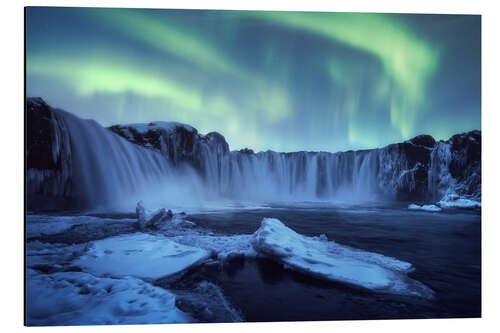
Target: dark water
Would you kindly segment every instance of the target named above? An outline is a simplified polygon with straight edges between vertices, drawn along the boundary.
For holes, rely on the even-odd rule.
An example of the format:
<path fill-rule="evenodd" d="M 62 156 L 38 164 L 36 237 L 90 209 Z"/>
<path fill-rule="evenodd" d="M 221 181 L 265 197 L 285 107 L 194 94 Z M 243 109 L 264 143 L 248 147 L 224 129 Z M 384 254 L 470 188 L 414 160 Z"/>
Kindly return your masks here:
<path fill-rule="evenodd" d="M 287 321 L 322 320 L 481 317 L 481 215 L 477 212 L 430 213 L 426 212 L 414 212 L 398 208 L 365 208 L 337 209 L 316 207 L 310 208 L 277 207 L 272 209 L 224 212 L 190 215 L 190 219 L 199 225 L 223 234 L 251 234 L 258 228 L 263 217 L 277 218 L 299 233 L 306 235 L 326 234 L 328 238 L 342 244 L 394 257 L 412 263 L 417 269 L 408 276 L 425 284 L 436 292 L 435 300 L 426 300 L 414 297 L 380 294 L 352 288 L 339 283 L 326 282 L 284 269 L 281 265 L 268 260 L 257 259 L 235 260 L 222 268 L 215 266 L 204 266 L 186 276 L 186 280 L 208 280 L 219 285 L 232 304 L 237 307 L 246 321 Z"/>

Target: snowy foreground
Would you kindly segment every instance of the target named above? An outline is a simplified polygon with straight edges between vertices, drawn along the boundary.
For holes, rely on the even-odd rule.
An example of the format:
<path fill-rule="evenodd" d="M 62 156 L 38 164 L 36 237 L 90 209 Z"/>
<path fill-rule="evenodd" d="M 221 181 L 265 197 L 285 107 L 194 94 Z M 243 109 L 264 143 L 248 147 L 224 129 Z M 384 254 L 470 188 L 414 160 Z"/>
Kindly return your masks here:
<path fill-rule="evenodd" d="M 148 323 L 177 323 L 197 321 L 201 318 L 179 308 L 174 291 L 156 286 L 155 281 L 162 279 L 179 280 L 187 270 L 200 265 L 224 262 L 235 257 L 266 257 L 282 264 L 286 268 L 298 271 L 316 278 L 339 282 L 354 287 L 378 292 L 427 298 L 433 298 L 433 291 L 421 283 L 406 276 L 414 269 L 410 263 L 393 258 L 344 246 L 329 240 L 324 236 L 309 237 L 298 234 L 277 219 L 264 218 L 259 229 L 255 233 L 229 236 L 216 234 L 196 227 L 181 214 L 167 215 L 162 211 L 163 218 L 156 217 L 154 228 L 143 229 L 152 220 L 140 221 L 145 218 L 153 219 L 157 214 L 139 214 L 139 221 L 124 219 L 114 224 L 114 229 L 105 231 L 112 236 L 92 241 L 79 240 L 79 228 L 83 228 L 85 234 L 94 233 L 95 228 L 99 228 L 96 218 L 89 218 L 86 225 L 82 225 L 83 217 L 52 217 L 36 215 L 28 215 L 27 272 L 27 316 L 29 325 L 70 325 Z M 206 299 L 204 305 L 211 301 L 217 303 L 225 314 L 221 317 L 211 317 L 210 310 L 203 318 L 207 321 L 241 321 L 239 314 L 226 302 L 220 289 L 211 283 L 202 281 L 196 289 Z M 64 224 L 51 232 L 47 226 L 56 222 L 60 218 Z M 59 241 L 61 233 L 68 236 Z M 102 219 L 102 227 L 109 221 Z M 48 242 L 43 241 L 43 236 L 52 241 Z M 125 234 L 119 230 L 128 230 Z"/>

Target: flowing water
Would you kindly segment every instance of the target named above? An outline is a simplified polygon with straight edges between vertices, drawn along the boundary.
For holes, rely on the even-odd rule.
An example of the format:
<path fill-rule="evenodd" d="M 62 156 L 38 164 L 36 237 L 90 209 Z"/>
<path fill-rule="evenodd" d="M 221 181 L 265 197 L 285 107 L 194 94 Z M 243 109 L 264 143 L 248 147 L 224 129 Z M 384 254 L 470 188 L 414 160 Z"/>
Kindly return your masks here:
<path fill-rule="evenodd" d="M 199 149 L 190 162 L 178 157 L 190 153 L 180 151 L 172 156 L 153 149 L 134 144 L 101 126 L 93 120 L 84 120 L 64 111 L 53 110 L 54 134 L 52 149 L 55 161 L 59 157 L 63 162 L 62 173 L 64 180 L 55 182 L 43 170 L 29 169 L 27 174 L 28 186 L 51 197 L 65 193 L 78 208 L 128 209 L 141 199 L 151 206 L 196 205 L 208 200 L 236 200 L 258 202 L 341 201 L 351 203 L 362 203 L 393 199 L 398 189 L 415 189 L 415 172 L 420 166 L 410 167 L 404 152 L 396 148 L 334 153 L 324 152 L 305 152 L 281 153 L 270 151 L 249 154 L 235 151 L 223 153 L 219 146 L 206 143 L 201 135 L 198 141 Z M 443 186 L 441 179 L 448 179 L 446 174 L 441 175 L 446 166 L 446 153 L 433 154 L 431 173 L 437 173 L 429 178 L 429 193 L 435 193 L 438 185 Z M 179 135 L 170 123 L 161 128 L 173 136 Z M 181 150 L 188 148 L 174 147 Z"/>
<path fill-rule="evenodd" d="M 467 212 L 443 213 L 409 212 L 403 208 L 358 207 L 344 208 L 315 207 L 303 208 L 277 207 L 273 209 L 225 212 L 194 215 L 189 218 L 198 224 L 224 234 L 252 233 L 258 228 L 263 217 L 278 218 L 299 233 L 312 236 L 326 234 L 329 240 L 353 247 L 394 257 L 412 263 L 416 269 L 410 276 L 430 287 L 436 294 L 435 300 L 425 300 L 417 298 L 373 293 L 351 288 L 342 284 L 322 281 L 285 269 L 281 265 L 269 260 L 236 260 L 221 270 L 194 272 L 192 278 L 209 279 L 221 286 L 227 296 L 242 312 L 245 319 L 251 321 L 325 320 L 466 317 L 479 317 L 481 313 L 481 231 L 480 214 Z"/>

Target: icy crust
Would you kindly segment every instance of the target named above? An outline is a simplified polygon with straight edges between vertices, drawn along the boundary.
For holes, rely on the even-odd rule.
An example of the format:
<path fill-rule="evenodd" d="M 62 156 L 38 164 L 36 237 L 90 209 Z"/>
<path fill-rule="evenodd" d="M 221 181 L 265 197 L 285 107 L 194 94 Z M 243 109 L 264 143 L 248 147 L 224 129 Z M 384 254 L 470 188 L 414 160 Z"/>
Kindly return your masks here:
<path fill-rule="evenodd" d="M 62 272 L 51 274 L 40 274 L 31 269 L 27 269 L 27 323 L 34 326 L 57 325 L 138 324 L 185 323 L 194 321 L 187 314 L 179 310 L 175 305 L 175 296 L 168 291 L 132 277 L 126 277 L 121 279 L 105 278 L 99 278 L 87 273 L 79 272 Z"/>
<path fill-rule="evenodd" d="M 156 279 L 172 275 L 181 272 L 190 267 L 197 264 L 206 259 L 210 256 L 210 252 L 206 250 L 176 243 L 168 238 L 161 236 L 139 233 L 134 234 L 119 236 L 91 242 L 88 251 L 82 256 L 73 262 L 74 265 L 82 267 L 84 271 L 99 275 L 124 276 L 133 276 L 143 278 Z"/>
<path fill-rule="evenodd" d="M 323 279 L 341 282 L 369 289 L 373 291 L 432 298 L 434 292 L 421 283 L 407 277 L 405 274 L 413 270 L 411 264 L 397 259 L 344 246 L 327 240 L 325 236 L 315 237 L 308 237 L 300 235 L 287 227 L 279 220 L 270 218 L 264 218 L 259 229 L 253 235 L 251 242 L 253 247 L 259 254 L 270 257 L 281 262 L 291 268 Z"/>
<path fill-rule="evenodd" d="M 443 197 L 438 203 L 442 208 L 451 208 L 470 209 L 474 209 L 481 208 L 481 202 L 479 201 L 458 196 L 457 194 L 448 194 Z"/>
<path fill-rule="evenodd" d="M 51 271 L 55 271 L 62 270 L 70 266 L 72 261 L 84 253 L 86 249 L 84 244 L 69 245 L 63 244 L 52 244 L 35 241 L 31 241 L 26 244 L 26 265 L 30 268 L 39 268 L 45 267 Z"/>
<path fill-rule="evenodd" d="M 138 123 L 119 125 L 126 130 L 132 128 L 138 132 L 142 134 L 146 134 L 149 130 L 159 130 L 157 129 L 168 131 L 166 132 L 171 132 L 175 131 L 177 127 L 183 128 L 187 131 L 192 132 L 195 130 L 193 127 L 183 123 L 175 122 L 156 121 L 149 123 Z M 132 135 L 129 136 L 132 137 Z"/>
<path fill-rule="evenodd" d="M 45 235 L 55 234 L 63 232 L 75 225 L 80 225 L 96 223 L 105 224 L 107 223 L 118 222 L 134 223 L 135 219 L 116 219 L 97 217 L 83 215 L 81 216 L 59 216 L 36 214 L 28 214 L 26 226 L 27 237 L 30 238 Z"/>
<path fill-rule="evenodd" d="M 438 212 L 442 210 L 441 208 L 435 205 L 422 205 L 422 206 L 415 204 L 410 204 L 408 207 L 409 210 L 418 210 L 434 212 Z"/>
<path fill-rule="evenodd" d="M 242 235 L 222 236 L 210 234 L 196 233 L 189 232 L 184 234 L 171 237 L 171 239 L 178 243 L 206 250 L 215 254 L 216 259 L 221 261 L 230 260 L 237 257 L 243 257 L 252 258 L 256 256 L 257 254 L 251 244 L 252 235 Z"/>

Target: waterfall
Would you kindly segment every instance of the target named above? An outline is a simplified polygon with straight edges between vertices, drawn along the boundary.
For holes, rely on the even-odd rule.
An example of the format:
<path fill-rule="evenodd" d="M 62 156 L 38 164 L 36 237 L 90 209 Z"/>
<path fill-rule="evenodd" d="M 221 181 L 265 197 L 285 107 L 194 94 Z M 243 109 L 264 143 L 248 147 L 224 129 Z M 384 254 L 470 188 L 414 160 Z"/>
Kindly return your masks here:
<path fill-rule="evenodd" d="M 190 204 L 204 200 L 231 200 L 261 202 L 323 201 L 333 200 L 355 202 L 374 200 L 381 192 L 377 184 L 377 150 L 342 153 L 311 152 L 281 153 L 270 151 L 257 153 L 227 152 L 221 151 L 218 146 L 202 146 L 198 153 L 203 173 L 197 172 L 189 163 L 179 161 L 177 155 L 170 157 L 154 149 L 150 149 L 137 145 L 106 129 L 93 120 L 84 120 L 62 110 L 53 110 L 54 125 L 58 130 L 57 140 L 52 143 L 54 152 L 66 148 L 66 154 L 62 157 L 67 163 L 63 170 L 71 185 L 69 190 L 57 183 L 50 189 L 44 189 L 44 194 L 56 196 L 63 192 L 69 195 L 75 206 L 86 208 L 105 207 L 133 207 L 137 201 L 144 200 L 160 206 Z M 49 183 L 41 177 L 44 171 L 28 169 L 28 183 L 33 189 L 41 189 Z"/>
<path fill-rule="evenodd" d="M 265 201 L 316 201 L 335 200 L 356 202 L 373 200 L 380 191 L 377 187 L 376 169 L 377 151 L 357 152 L 346 156 L 341 153 L 308 152 L 288 153 L 280 153 L 268 151 L 255 154 L 236 152 L 227 155 L 222 163 L 220 184 L 220 192 L 223 196 L 242 200 Z"/>
<path fill-rule="evenodd" d="M 151 206 L 196 206 L 208 201 L 242 201 L 264 203 L 315 201 L 358 203 L 399 198 L 405 200 L 438 199 L 450 189 L 464 189 L 469 192 L 476 191 L 476 183 L 480 183 L 480 162 L 476 162 L 467 175 L 459 187 L 450 173 L 451 154 L 449 142 L 423 144 L 428 138 L 423 136 L 401 143 L 377 149 L 333 153 L 327 152 L 302 152 L 284 153 L 269 151 L 254 153 L 250 150 L 230 151 L 222 135 L 215 133 L 201 135 L 192 127 L 175 123 L 155 123 L 118 126 L 111 130 L 104 128 L 93 120 L 84 120 L 64 111 L 51 108 L 40 99 L 29 99 L 28 122 L 30 126 L 27 179 L 28 207 L 43 207 L 62 198 L 73 207 L 83 208 L 110 207 L 129 209 L 142 199 Z M 473 145 L 480 140 L 480 131 L 454 138 L 477 150 Z M 464 160 L 471 154 L 457 153 Z"/>
<path fill-rule="evenodd" d="M 84 120 L 62 110 L 58 110 L 54 112 L 55 119 L 64 135 L 59 135 L 57 141 L 52 143 L 55 152 L 62 146 L 67 146 L 69 139 L 70 150 L 62 159 L 69 159 L 71 168 L 69 172 L 67 165 L 62 172 L 70 173 L 71 187 L 69 195 L 74 206 L 82 208 L 95 208 L 102 207 L 125 208 L 134 207 L 138 200 L 145 200 L 158 203 L 169 202 L 174 198 L 178 200 L 195 199 L 201 190 L 201 180 L 189 165 L 180 165 L 175 167 L 162 155 L 156 151 L 135 145 L 106 129 L 93 120 Z M 35 176 L 41 172 L 35 169 L 28 169 L 28 186 L 35 188 L 43 187 L 46 182 L 41 178 Z M 44 189 L 44 193 L 48 195 L 56 195 L 62 190 L 55 188 Z"/>

